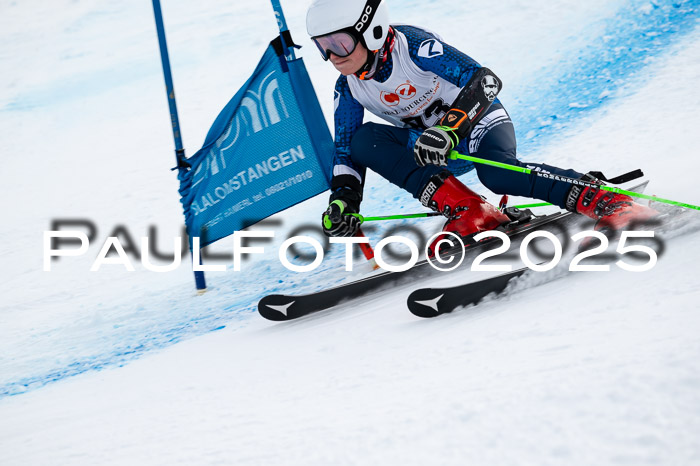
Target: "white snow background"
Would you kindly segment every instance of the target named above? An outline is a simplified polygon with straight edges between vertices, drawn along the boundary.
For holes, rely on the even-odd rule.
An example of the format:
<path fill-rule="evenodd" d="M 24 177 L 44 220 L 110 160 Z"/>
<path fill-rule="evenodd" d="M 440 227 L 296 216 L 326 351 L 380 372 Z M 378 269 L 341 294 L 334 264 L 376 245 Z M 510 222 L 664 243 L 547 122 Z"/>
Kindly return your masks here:
<path fill-rule="evenodd" d="M 171 251 L 182 224 L 168 111 L 150 1 L 90 2 L 59 0 L 49 2 L 0 1 L 0 138 L 3 162 L 1 191 L 5 205 L 0 247 L 0 465 L 39 464 L 700 464 L 700 298 L 698 228 L 668 237 L 657 266 L 649 272 L 578 273 L 511 294 L 428 322 L 412 316 L 404 306 L 410 287 L 380 293 L 295 322 L 278 324 L 263 320 L 255 311 L 258 298 L 272 292 L 303 292 L 346 281 L 342 251 L 335 250 L 314 274 L 292 274 L 279 265 L 275 249 L 294 226 L 317 222 L 328 198 L 325 194 L 274 217 L 284 222 L 266 255 L 244 263 L 244 272 L 208 273 L 209 292 L 197 297 L 188 265 L 166 274 L 106 265 L 97 274 L 88 271 L 104 240 L 117 225 L 124 225 L 136 240 L 155 224 L 160 251 Z M 389 0 L 393 20 L 427 27 L 499 74 L 506 84 L 500 98 L 515 120 L 521 157 L 585 171 L 597 169 L 613 175 L 639 167 L 652 179 L 646 192 L 698 205 L 700 40 L 700 1 L 579 1 L 426 2 Z M 269 2 L 202 1 L 169 1 L 162 4 L 186 152 L 195 153 L 219 110 L 247 79 L 277 29 Z M 54 218 L 91 218 L 99 232 L 86 257 L 61 259 L 43 273 L 42 238 Z M 283 6 L 330 125 L 335 72 L 305 36 L 306 2 L 285 1 Z M 363 211 L 366 215 L 423 210 L 407 194 L 370 174 Z M 441 228 L 441 219 L 406 222 L 431 233 Z M 494 202 L 499 198 L 485 190 L 472 174 L 461 178 Z M 232 242 L 225 238 L 212 250 L 229 252 Z M 372 234 L 378 239 L 389 224 Z"/>

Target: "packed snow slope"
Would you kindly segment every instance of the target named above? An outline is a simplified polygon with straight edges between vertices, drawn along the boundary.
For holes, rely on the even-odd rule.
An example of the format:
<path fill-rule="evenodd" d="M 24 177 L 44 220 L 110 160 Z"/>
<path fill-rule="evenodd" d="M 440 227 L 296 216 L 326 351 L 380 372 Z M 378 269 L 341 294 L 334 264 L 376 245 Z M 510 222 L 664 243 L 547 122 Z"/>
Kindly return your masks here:
<path fill-rule="evenodd" d="M 150 2 L 130 1 L 101 5 L 61 0 L 39 5 L 0 1 L 0 125 L 5 168 L 2 187 L 7 217 L 0 232 L 0 464 L 430 464 L 700 464 L 700 303 L 698 223 L 691 215 L 685 229 L 662 236 L 663 251 L 653 271 L 563 274 L 560 270 L 531 280 L 531 287 L 436 320 L 422 321 L 409 314 L 404 304 L 411 288 L 397 288 L 292 323 L 276 324 L 261 319 L 254 310 L 258 298 L 272 292 L 307 292 L 346 281 L 342 250 L 333 250 L 319 269 L 309 274 L 293 274 L 279 265 L 275 251 L 289 230 L 317 222 L 328 199 L 322 195 L 275 217 L 277 236 L 265 254 L 245 263 L 243 272 L 208 273 L 209 293 L 196 297 L 188 266 L 163 274 L 106 265 L 97 273 L 88 272 L 106 237 L 120 224 L 138 241 L 153 225 L 161 250 L 170 251 L 183 223 L 172 162 L 172 143 Z M 501 99 L 515 121 L 521 157 L 582 170 L 598 169 L 613 175 L 639 167 L 652 179 L 647 192 L 698 205 L 700 74 L 700 1 L 521 2 L 509 0 L 492 4 L 402 1 L 389 3 L 394 21 L 426 26 L 498 73 L 506 83 Z M 170 1 L 163 4 L 186 152 L 195 152 L 219 110 L 246 80 L 276 30 L 271 8 L 266 2 Z M 55 260 L 51 272 L 42 272 L 42 235 L 55 219 L 90 219 L 98 233 L 85 257 Z M 283 4 L 330 124 L 335 70 L 322 60 L 303 32 L 306 1 Z M 399 190 L 371 174 L 366 187 L 365 215 L 420 211 L 420 205 Z M 442 225 L 440 219 L 405 222 L 431 234 Z M 472 174 L 462 179 L 495 202 Z M 378 227 L 370 234 L 376 242 L 393 224 Z M 232 242 L 224 239 L 211 252 L 228 252 Z M 479 277 L 467 272 L 461 282 Z"/>

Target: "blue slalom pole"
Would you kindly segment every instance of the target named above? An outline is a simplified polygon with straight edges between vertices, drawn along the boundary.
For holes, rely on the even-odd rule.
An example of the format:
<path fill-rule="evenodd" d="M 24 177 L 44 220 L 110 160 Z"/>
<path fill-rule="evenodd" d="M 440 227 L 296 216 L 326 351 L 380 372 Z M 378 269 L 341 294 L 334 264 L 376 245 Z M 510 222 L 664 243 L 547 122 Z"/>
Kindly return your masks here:
<path fill-rule="evenodd" d="M 186 160 L 181 134 L 170 64 L 160 3 L 160 0 L 153 0 L 153 6 L 159 43 L 163 72 L 165 80 L 168 102 L 170 110 L 171 121 L 175 146 L 175 152 L 178 171 L 181 173 L 187 171 L 189 167 Z M 201 271 L 195 271 L 194 274 L 196 287 L 199 292 L 206 290 L 205 274 Z"/>
<path fill-rule="evenodd" d="M 281 5 L 280 0 L 271 0 L 272 5 L 277 21 L 280 34 L 288 30 L 288 28 L 284 14 Z M 281 36 L 282 43 L 285 50 L 285 55 L 288 61 L 296 59 L 294 49 L 290 47 L 286 44 L 283 36 Z"/>

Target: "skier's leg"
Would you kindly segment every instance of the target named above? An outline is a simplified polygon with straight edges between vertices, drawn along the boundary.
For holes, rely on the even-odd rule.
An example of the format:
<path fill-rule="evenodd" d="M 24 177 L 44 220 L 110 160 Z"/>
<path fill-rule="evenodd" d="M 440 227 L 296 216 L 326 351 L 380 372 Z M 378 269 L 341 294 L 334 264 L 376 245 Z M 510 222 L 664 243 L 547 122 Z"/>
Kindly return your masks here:
<path fill-rule="evenodd" d="M 495 193 L 517 195 L 540 199 L 600 221 L 600 226 L 620 230 L 635 221 L 642 221 L 653 217 L 658 213 L 654 210 L 636 203 L 629 196 L 611 193 L 597 189 L 579 187 L 566 182 L 548 179 L 476 163 L 477 174 L 484 185 Z M 576 179 L 585 178 L 582 173 L 569 169 L 562 169 L 551 165 L 535 163 L 524 163 L 516 159 L 516 142 L 512 122 L 501 105 L 494 105 L 490 111 L 479 123 L 472 132 L 468 141 L 469 152 L 476 157 L 528 168 L 534 171 L 543 171 Z M 587 181 L 596 181 L 591 177 Z"/>
<path fill-rule="evenodd" d="M 424 167 L 419 167 L 414 161 L 412 148 L 407 147 L 411 133 L 409 129 L 374 123 L 370 122 L 363 125 L 355 134 L 351 142 L 351 157 L 355 164 L 371 169 L 392 183 L 407 191 L 417 198 L 423 187 L 427 184 L 431 177 L 444 169 L 437 166 L 431 165 Z"/>
<path fill-rule="evenodd" d="M 466 236 L 481 231 L 493 229 L 508 221 L 507 217 L 467 187 L 448 171 L 435 165 L 420 167 L 414 162 L 412 146 L 408 146 L 414 131 L 369 122 L 359 129 L 352 140 L 351 155 L 354 163 L 371 169 L 398 186 L 408 191 L 424 205 L 442 213 L 449 218 L 443 230 Z"/>
<path fill-rule="evenodd" d="M 578 179 L 584 174 L 571 169 L 565 169 L 541 163 L 522 162 L 516 158 L 516 142 L 514 128 L 509 116 L 500 104 L 494 104 L 487 115 L 479 122 L 472 132 L 466 145 L 471 156 L 531 169 L 535 171 L 542 171 Z M 549 202 L 566 209 L 566 197 L 571 187 L 569 183 L 542 178 L 532 174 L 525 174 L 483 164 L 475 164 L 477 174 L 481 182 L 490 190 L 498 194 L 507 194 L 528 197 Z"/>

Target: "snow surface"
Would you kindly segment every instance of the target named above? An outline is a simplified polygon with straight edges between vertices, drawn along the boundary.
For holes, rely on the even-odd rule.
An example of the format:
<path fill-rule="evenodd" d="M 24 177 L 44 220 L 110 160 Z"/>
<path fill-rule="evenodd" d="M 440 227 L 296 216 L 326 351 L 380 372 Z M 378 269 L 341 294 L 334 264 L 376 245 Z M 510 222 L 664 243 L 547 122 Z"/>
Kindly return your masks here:
<path fill-rule="evenodd" d="M 535 278 L 536 286 L 429 322 L 415 318 L 405 310 L 406 288 L 361 299 L 328 312 L 285 324 L 266 322 L 254 312 L 258 297 L 271 292 L 306 292 L 346 280 L 342 251 L 334 250 L 318 270 L 308 275 L 290 274 L 276 261 L 276 247 L 295 226 L 316 222 L 327 201 L 324 194 L 275 217 L 283 222 L 267 255 L 245 263 L 243 272 L 208 273 L 209 293 L 196 297 L 188 266 L 163 274 L 106 265 L 96 274 L 88 271 L 103 241 L 117 225 L 125 225 L 136 240 L 156 224 L 159 249 L 170 252 L 183 223 L 172 166 L 172 144 L 150 2 L 131 0 L 108 5 L 61 0 L 40 4 L 0 1 L 0 124 L 4 160 L 2 192 L 7 207 L 0 238 L 0 464 L 582 464 L 700 464 L 700 287 L 696 281 L 700 255 L 698 227 L 664 237 L 666 249 L 651 272 L 551 273 Z M 502 99 L 515 120 L 522 157 L 583 170 L 600 169 L 612 175 L 641 166 L 653 181 L 646 192 L 697 204 L 700 90 L 700 4 L 696 1 L 505 1 L 489 4 L 409 1 L 389 3 L 395 20 L 429 27 L 497 72 L 506 84 Z M 168 1 L 163 6 L 186 151 L 195 152 L 220 108 L 246 80 L 276 29 L 268 2 Z M 85 258 L 63 258 L 42 272 L 42 236 L 52 219 L 87 218 L 97 225 L 98 235 Z M 335 71 L 322 61 L 304 34 L 305 1 L 283 4 L 328 118 Z M 364 214 L 421 211 L 410 196 L 370 175 Z M 405 222 L 432 234 L 441 220 Z M 471 174 L 462 179 L 495 201 Z M 211 249 L 225 253 L 232 245 L 225 239 Z M 371 234 L 377 239 L 390 225 Z"/>

